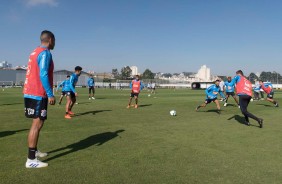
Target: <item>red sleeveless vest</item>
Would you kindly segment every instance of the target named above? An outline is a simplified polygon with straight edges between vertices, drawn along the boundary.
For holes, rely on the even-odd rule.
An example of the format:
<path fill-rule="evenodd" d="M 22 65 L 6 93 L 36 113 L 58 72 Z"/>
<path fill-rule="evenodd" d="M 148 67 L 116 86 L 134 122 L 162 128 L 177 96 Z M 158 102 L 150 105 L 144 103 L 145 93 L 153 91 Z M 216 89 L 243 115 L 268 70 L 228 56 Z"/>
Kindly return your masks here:
<path fill-rule="evenodd" d="M 46 92 L 41 82 L 40 77 L 40 68 L 39 68 L 37 59 L 39 54 L 44 51 L 47 50 L 46 48 L 38 47 L 30 54 L 28 65 L 28 68 L 26 74 L 26 79 L 24 85 L 23 93 L 29 95 L 38 96 L 46 98 L 47 96 Z M 53 83 L 53 76 L 54 64 L 52 60 L 51 62 L 48 73 L 49 81 L 52 89 Z"/>
<path fill-rule="evenodd" d="M 245 76 L 240 76 L 240 80 L 236 85 L 236 93 L 239 94 L 245 94 L 249 96 L 252 96 L 252 86 L 251 82 L 244 77 Z"/>
<path fill-rule="evenodd" d="M 132 92 L 135 93 L 140 93 L 140 89 L 141 81 L 140 80 L 138 81 L 133 80 L 132 83 Z"/>
<path fill-rule="evenodd" d="M 272 90 L 272 88 L 270 86 L 266 87 L 263 85 L 265 84 L 261 85 L 261 87 L 268 95 Z"/>

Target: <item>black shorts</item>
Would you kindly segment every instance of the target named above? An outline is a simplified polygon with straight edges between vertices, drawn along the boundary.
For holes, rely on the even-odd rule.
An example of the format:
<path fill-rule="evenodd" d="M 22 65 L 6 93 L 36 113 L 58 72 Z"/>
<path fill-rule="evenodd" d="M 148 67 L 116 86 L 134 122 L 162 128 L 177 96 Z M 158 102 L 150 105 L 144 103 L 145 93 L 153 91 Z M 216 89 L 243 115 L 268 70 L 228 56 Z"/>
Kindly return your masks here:
<path fill-rule="evenodd" d="M 139 93 L 131 93 L 130 97 L 138 97 L 139 95 Z"/>
<path fill-rule="evenodd" d="M 267 93 L 267 98 L 272 99 L 273 99 L 274 95 L 274 92 L 273 91 L 271 92 L 268 94 Z"/>
<path fill-rule="evenodd" d="M 214 99 L 206 99 L 204 103 L 207 104 L 208 104 L 215 101 L 216 100 L 218 99 L 216 98 Z"/>
<path fill-rule="evenodd" d="M 95 93 L 95 89 L 94 86 L 90 86 L 92 87 L 89 87 L 89 94 L 90 94 L 92 90 L 93 94 Z"/>
<path fill-rule="evenodd" d="M 75 98 L 75 94 L 71 91 L 67 91 L 65 92 L 67 97 L 68 96 L 71 98 Z"/>
<path fill-rule="evenodd" d="M 62 96 L 65 96 L 66 94 L 65 90 L 64 92 L 63 90 L 61 93 Z"/>
<path fill-rule="evenodd" d="M 44 98 L 41 100 L 37 100 L 29 98 L 24 98 L 25 110 L 25 116 L 28 118 L 32 118 L 34 119 L 39 118 L 41 120 L 46 120 L 47 118 L 47 114 L 48 98 Z"/>
<path fill-rule="evenodd" d="M 233 92 L 226 92 L 226 95 L 234 97 L 235 95 L 235 93 Z"/>

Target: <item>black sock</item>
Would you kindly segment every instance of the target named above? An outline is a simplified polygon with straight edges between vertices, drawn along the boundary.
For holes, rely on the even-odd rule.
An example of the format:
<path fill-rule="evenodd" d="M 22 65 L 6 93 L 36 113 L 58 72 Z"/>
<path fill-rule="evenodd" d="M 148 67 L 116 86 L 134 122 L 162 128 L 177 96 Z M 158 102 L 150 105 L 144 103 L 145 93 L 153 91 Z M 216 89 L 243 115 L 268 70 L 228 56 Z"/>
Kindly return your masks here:
<path fill-rule="evenodd" d="M 31 160 L 35 159 L 36 148 L 29 148 L 28 155 L 28 159 L 32 159 Z"/>
<path fill-rule="evenodd" d="M 69 112 L 66 112 L 66 116 L 68 113 Z"/>

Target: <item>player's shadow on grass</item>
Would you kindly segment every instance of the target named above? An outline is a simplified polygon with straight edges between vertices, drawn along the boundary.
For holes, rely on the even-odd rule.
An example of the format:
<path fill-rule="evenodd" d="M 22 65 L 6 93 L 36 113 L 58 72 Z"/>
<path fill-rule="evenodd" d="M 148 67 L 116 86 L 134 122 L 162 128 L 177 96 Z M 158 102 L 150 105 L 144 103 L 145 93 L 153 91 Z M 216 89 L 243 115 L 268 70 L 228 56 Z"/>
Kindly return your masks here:
<path fill-rule="evenodd" d="M 92 102 L 89 101 L 87 102 L 79 102 L 79 104 L 88 104 Z"/>
<path fill-rule="evenodd" d="M 255 104 L 258 105 L 268 107 L 274 107 L 272 105 L 266 104 Z"/>
<path fill-rule="evenodd" d="M 226 120 L 230 120 L 234 119 L 239 123 L 245 125 L 246 125 L 245 120 L 245 118 L 241 116 L 237 115 L 235 115 L 231 117 Z M 251 124 L 250 124 L 250 126 L 256 126 Z M 259 127 L 258 125 L 257 127 Z"/>
<path fill-rule="evenodd" d="M 65 151 L 52 157 L 45 160 L 45 161 L 49 161 L 55 159 L 81 150 L 86 149 L 94 145 L 99 146 L 100 146 L 109 141 L 119 136 L 119 133 L 121 133 L 125 131 L 126 130 L 121 129 L 114 132 L 106 132 L 98 134 L 93 135 L 77 142 L 61 148 L 47 152 L 50 154 L 62 151 Z"/>
<path fill-rule="evenodd" d="M 95 114 L 107 111 L 113 111 L 111 110 L 98 110 L 94 111 L 91 111 L 80 113 L 75 114 L 75 116 L 81 116 L 89 114 L 95 115 Z"/>
<path fill-rule="evenodd" d="M 21 129 L 21 130 L 7 131 L 0 132 L 0 138 L 12 135 L 17 133 L 20 132 L 28 130 L 29 129 Z"/>
<path fill-rule="evenodd" d="M 142 107 L 140 108 L 145 107 L 152 106 L 152 104 L 143 104 L 145 105 L 140 105 L 137 107 Z"/>

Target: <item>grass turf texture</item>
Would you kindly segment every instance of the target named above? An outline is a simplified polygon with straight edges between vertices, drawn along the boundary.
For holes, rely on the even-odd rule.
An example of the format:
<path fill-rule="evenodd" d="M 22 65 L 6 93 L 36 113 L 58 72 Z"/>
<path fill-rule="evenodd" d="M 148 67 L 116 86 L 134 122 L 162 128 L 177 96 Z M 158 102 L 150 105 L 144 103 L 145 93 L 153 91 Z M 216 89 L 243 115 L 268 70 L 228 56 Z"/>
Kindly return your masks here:
<path fill-rule="evenodd" d="M 0 149 L 0 183 L 76 183 L 166 183 L 265 183 L 280 183 L 282 179 L 282 167 L 281 146 L 282 134 L 281 109 L 273 107 L 270 103 L 265 101 L 253 102 L 249 105 L 249 111 L 260 117 L 264 118 L 264 128 L 260 129 L 255 121 L 251 120 L 252 126 L 248 127 L 242 124 L 243 119 L 239 109 L 234 106 L 222 107 L 221 116 L 214 112 L 215 104 L 211 104 L 195 113 L 195 107 L 204 101 L 204 91 L 180 90 L 157 90 L 157 94 L 149 96 L 145 89 L 140 95 L 140 108 L 136 109 L 132 108 L 126 110 L 129 94 L 128 90 L 123 91 L 104 89 L 96 89 L 96 100 L 88 100 L 87 89 L 79 89 L 78 105 L 75 105 L 73 110 L 77 115 L 72 120 L 64 119 L 64 110 L 65 98 L 62 105 L 49 106 L 48 113 L 48 118 L 41 132 L 39 142 L 39 149 L 44 152 L 50 152 L 49 156 L 40 160 L 49 162 L 48 168 L 36 169 L 26 169 L 24 166 L 27 154 L 27 136 L 32 120 L 24 118 L 23 101 L 21 89 L 6 89 L 0 92 Z M 277 91 L 274 97 L 281 102 L 282 93 Z M 170 116 L 169 111 L 174 109 L 178 112 L 176 117 Z M 235 104 L 231 97 L 228 103 Z"/>

